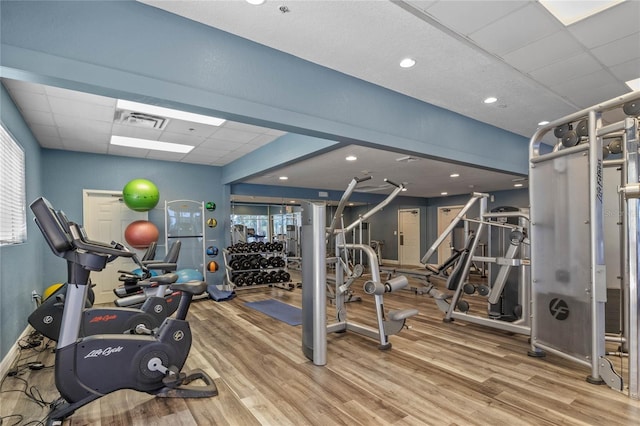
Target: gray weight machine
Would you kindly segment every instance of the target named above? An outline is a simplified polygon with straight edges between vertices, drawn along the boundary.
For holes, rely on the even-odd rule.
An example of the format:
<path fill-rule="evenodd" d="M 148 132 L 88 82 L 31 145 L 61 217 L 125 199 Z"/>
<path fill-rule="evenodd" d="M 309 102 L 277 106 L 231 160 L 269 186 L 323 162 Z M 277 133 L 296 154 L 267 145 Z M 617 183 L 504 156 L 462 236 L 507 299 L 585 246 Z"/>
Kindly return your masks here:
<path fill-rule="evenodd" d="M 615 371 L 606 351 L 606 342 L 616 342 L 628 352 L 628 396 L 638 400 L 640 375 L 639 346 L 638 290 L 639 278 L 638 237 L 640 214 L 638 201 L 640 194 L 638 154 L 639 144 L 638 117 L 640 113 L 640 92 L 633 92 L 559 119 L 540 128 L 531 138 L 529 150 L 531 218 L 530 238 L 531 242 L 532 314 L 530 356 L 542 356 L 547 352 L 568 359 L 591 369 L 587 381 L 594 384 L 606 384 L 617 390 L 624 391 L 623 377 Z M 620 266 L 624 317 L 622 335 L 608 337 L 605 332 L 605 304 L 607 297 L 607 265 L 606 259 L 613 259 Z M 617 194 L 604 194 L 605 168 L 620 168 L 618 191 L 620 198 L 620 236 L 620 251 L 612 256 L 606 240 L 615 237 L 604 232 L 604 216 L 613 213 L 605 211 L 603 199 Z M 626 118 L 604 126 L 603 115 Z M 618 159 L 604 160 L 607 153 L 621 154 Z M 545 140 L 545 135 L 551 130 L 556 140 Z"/>
<path fill-rule="evenodd" d="M 302 335 L 303 353 L 317 365 L 324 365 L 326 361 L 326 333 L 351 331 L 379 340 L 379 349 L 384 350 L 391 348 L 389 337 L 401 331 L 407 318 L 418 314 L 417 309 L 392 310 L 385 314 L 383 300 L 383 294 L 405 288 L 408 283 L 406 277 L 397 277 L 382 283 L 377 256 L 369 245 L 364 244 L 346 243 L 345 235 L 386 206 L 402 191 L 403 186 L 384 179 L 396 188 L 381 202 L 348 226 L 344 226 L 342 213 L 351 195 L 358 184 L 372 177 L 362 179 L 354 178 L 348 186 L 339 203 L 329 227 L 325 227 L 326 214 L 324 204 L 307 202 L 303 203 L 302 221 L 302 281 L 303 331 Z M 371 279 L 364 284 L 365 293 L 373 296 L 376 308 L 377 329 L 348 321 L 346 303 L 352 285 L 362 272 L 356 265 L 351 269 L 347 256 L 352 249 L 361 252 L 367 257 L 371 270 Z M 334 297 L 336 312 L 335 321 L 327 325 L 326 314 L 326 278 L 327 265 L 332 265 L 335 275 Z M 331 257 L 325 256 L 328 239 L 334 240 L 335 256 Z"/>
<path fill-rule="evenodd" d="M 522 209 L 504 209 L 494 212 L 487 212 L 487 200 L 489 193 L 473 193 L 471 198 L 427 251 L 421 260 L 424 265 L 436 253 L 438 248 L 461 221 L 465 221 L 465 229 L 470 229 L 472 224 L 476 225 L 475 229 L 468 232 L 465 245 L 452 270 L 447 278 L 447 288 L 452 294 L 444 293 L 431 284 L 420 291 L 433 297 L 437 305 L 445 314 L 444 322 L 449 322 L 458 319 L 515 333 L 530 335 L 530 300 L 529 253 L 527 231 L 529 224 L 527 211 Z M 474 262 L 481 262 L 489 265 L 489 283 L 477 285 L 466 282 Z M 463 299 L 465 295 L 471 295 L 476 293 L 486 298 L 486 312 L 482 315 L 470 313 L 470 303 Z M 477 248 L 485 235 L 488 240 L 489 256 L 475 256 Z M 477 219 L 465 218 L 467 214 L 475 203 L 479 203 L 479 215 Z"/>

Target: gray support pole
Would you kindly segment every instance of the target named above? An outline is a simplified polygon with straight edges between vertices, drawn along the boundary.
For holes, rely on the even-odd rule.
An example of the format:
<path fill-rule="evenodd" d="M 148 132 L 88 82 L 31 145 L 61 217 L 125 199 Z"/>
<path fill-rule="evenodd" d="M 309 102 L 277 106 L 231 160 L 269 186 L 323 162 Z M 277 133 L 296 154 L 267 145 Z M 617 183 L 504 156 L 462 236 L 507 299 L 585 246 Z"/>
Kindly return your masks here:
<path fill-rule="evenodd" d="M 589 114 L 589 172 L 590 180 L 589 185 L 590 215 L 591 275 L 591 315 L 592 319 L 591 340 L 591 367 L 592 371 L 590 381 L 602 381 L 599 370 L 599 361 L 605 354 L 604 306 L 606 301 L 606 274 L 604 256 L 603 200 L 603 174 L 602 139 L 597 134 L 597 129 L 601 127 L 601 114 L 591 110 Z"/>
<path fill-rule="evenodd" d="M 302 225 L 302 303 L 302 351 L 316 365 L 322 366 L 326 364 L 327 343 L 326 338 L 326 238 L 325 230 L 326 224 L 326 206 L 322 203 L 302 202 Z"/>
<path fill-rule="evenodd" d="M 634 399 L 640 399 L 639 391 L 640 381 L 640 338 L 639 334 L 640 326 L 640 320 L 638 316 L 638 306 L 640 302 L 639 279 L 640 261 L 639 257 L 638 236 L 640 215 L 638 198 L 626 198 L 626 227 L 624 232 L 626 239 L 625 249 L 626 259 L 625 275 L 628 280 L 628 286 L 625 290 L 625 322 L 628 352 L 629 356 L 629 396 Z M 640 171 L 638 149 L 638 120 L 628 118 L 629 122 L 625 134 L 623 148 L 627 166 L 625 175 L 626 185 L 637 185 Z"/>

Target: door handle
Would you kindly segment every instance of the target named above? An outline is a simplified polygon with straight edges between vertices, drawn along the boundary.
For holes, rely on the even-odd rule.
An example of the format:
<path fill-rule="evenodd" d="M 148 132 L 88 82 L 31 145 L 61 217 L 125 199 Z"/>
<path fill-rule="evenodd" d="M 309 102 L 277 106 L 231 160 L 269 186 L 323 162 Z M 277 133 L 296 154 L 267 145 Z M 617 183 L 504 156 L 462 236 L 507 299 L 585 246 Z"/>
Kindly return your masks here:
<path fill-rule="evenodd" d="M 403 235 L 400 235 L 400 245 L 403 245 L 404 237 Z"/>

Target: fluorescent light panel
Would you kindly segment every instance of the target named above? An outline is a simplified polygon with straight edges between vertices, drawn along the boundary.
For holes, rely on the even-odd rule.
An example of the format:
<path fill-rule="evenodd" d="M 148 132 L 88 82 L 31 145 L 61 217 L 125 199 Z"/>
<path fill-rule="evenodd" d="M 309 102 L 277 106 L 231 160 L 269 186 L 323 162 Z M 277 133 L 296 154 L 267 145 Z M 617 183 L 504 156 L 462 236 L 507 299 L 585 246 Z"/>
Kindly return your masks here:
<path fill-rule="evenodd" d="M 637 79 L 627 81 L 625 84 L 634 91 L 640 91 L 640 78 L 635 78 Z"/>
<path fill-rule="evenodd" d="M 625 0 L 612 0 L 602 1 L 594 0 L 586 1 L 548 0 L 540 0 L 540 3 L 552 14 L 566 26 L 567 26 L 596 14 L 624 1 Z"/>
<path fill-rule="evenodd" d="M 120 109 L 143 113 L 192 122 L 215 126 L 221 126 L 226 120 L 218 118 L 192 113 L 156 106 L 129 101 L 123 100 L 117 100 L 117 109 Z"/>
<path fill-rule="evenodd" d="M 144 149 L 164 151 L 180 153 L 189 153 L 194 147 L 189 145 L 185 145 L 165 142 L 118 136 L 111 136 L 111 145 L 121 146 Z"/>

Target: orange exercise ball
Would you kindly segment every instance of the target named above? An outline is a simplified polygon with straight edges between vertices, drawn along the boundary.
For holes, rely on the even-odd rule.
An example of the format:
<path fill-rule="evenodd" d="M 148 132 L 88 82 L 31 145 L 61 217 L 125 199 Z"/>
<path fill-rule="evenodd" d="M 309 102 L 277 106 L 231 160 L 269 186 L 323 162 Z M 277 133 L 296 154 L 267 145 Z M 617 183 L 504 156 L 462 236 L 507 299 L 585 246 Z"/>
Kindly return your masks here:
<path fill-rule="evenodd" d="M 154 224 L 146 220 L 139 220 L 133 222 L 126 227 L 124 235 L 126 242 L 132 247 L 138 249 L 146 249 L 152 242 L 156 242 L 159 237 L 159 230 Z"/>

